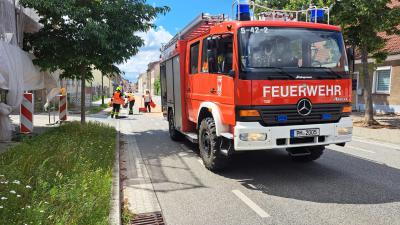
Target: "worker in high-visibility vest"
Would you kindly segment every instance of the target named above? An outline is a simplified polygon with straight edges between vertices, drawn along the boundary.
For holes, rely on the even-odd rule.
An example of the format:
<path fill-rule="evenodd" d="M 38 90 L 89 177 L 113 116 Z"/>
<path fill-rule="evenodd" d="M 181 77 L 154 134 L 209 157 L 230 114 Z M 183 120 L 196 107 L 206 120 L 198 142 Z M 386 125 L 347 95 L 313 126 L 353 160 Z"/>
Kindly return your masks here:
<path fill-rule="evenodd" d="M 119 119 L 119 114 L 121 107 L 122 104 L 123 106 L 125 102 L 124 98 L 124 94 L 122 91 L 122 87 L 118 86 L 116 89 L 116 90 L 113 95 L 112 100 L 113 105 L 113 109 L 111 113 L 111 118 L 113 118 L 115 116 L 116 119 Z"/>
<path fill-rule="evenodd" d="M 134 94 L 130 91 L 129 93 L 128 91 L 127 97 L 128 95 L 129 109 L 129 115 L 133 115 L 133 107 L 135 103 L 135 99 Z"/>

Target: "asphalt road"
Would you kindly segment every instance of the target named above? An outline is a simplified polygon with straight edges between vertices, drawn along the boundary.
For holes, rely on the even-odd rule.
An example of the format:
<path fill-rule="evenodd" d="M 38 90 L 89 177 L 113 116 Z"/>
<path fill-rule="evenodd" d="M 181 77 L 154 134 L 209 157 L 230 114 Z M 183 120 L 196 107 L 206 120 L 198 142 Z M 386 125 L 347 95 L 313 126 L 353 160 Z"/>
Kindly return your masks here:
<path fill-rule="evenodd" d="M 234 156 L 229 167 L 223 172 L 216 174 L 209 171 L 203 166 L 196 146 L 188 142 L 174 142 L 169 139 L 167 122 L 158 114 L 149 114 L 145 115 L 134 115 L 120 121 L 130 135 L 134 136 L 149 174 L 167 225 L 204 225 L 241 224 L 245 225 L 260 224 L 347 224 L 384 224 L 393 225 L 400 224 L 400 146 L 384 145 L 365 140 L 352 141 L 347 147 L 329 146 L 322 157 L 315 162 L 304 164 L 292 162 L 285 151 L 281 150 L 242 153 Z"/>

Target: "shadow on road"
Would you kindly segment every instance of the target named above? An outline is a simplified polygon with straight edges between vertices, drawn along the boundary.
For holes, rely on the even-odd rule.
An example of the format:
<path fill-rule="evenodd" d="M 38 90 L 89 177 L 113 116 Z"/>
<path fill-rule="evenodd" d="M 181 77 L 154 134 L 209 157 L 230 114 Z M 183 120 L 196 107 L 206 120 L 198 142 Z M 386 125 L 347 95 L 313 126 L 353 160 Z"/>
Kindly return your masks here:
<path fill-rule="evenodd" d="M 186 157 L 191 157 L 192 152 L 187 152 L 181 147 L 181 143 L 172 142 L 169 137 L 168 133 L 164 130 L 146 130 L 148 131 L 136 132 L 129 134 L 124 134 L 128 139 L 130 134 L 131 135 L 135 137 L 138 146 L 154 187 L 159 192 L 167 192 L 178 191 L 201 188 L 207 188 L 192 170 L 190 165 L 187 162 Z M 181 177 L 187 177 L 183 183 Z"/>
<path fill-rule="evenodd" d="M 372 204 L 400 202 L 400 170 L 376 162 L 327 149 L 321 159 L 311 163 L 296 163 L 292 161 L 284 150 L 240 153 L 233 156 L 229 167 L 217 175 L 236 180 L 248 189 L 255 189 L 269 195 L 305 201 L 320 203 L 356 204 Z M 167 130 L 148 129 L 144 131 L 136 131 L 130 135 L 135 136 L 144 161 L 147 166 L 158 191 L 176 191 L 194 188 L 207 188 L 198 176 L 198 171 L 193 170 L 195 165 L 188 164 L 183 154 L 198 155 L 198 146 L 185 141 L 181 142 L 174 142 L 170 140 Z M 191 182 L 185 183 L 180 183 L 178 177 L 184 176 Z"/>
<path fill-rule="evenodd" d="M 400 202 L 400 170 L 377 163 L 338 152 L 327 150 L 322 158 L 315 162 L 305 164 L 292 162 L 285 152 L 281 150 L 273 150 L 275 151 L 246 153 L 235 155 L 232 160 L 230 167 L 219 175 L 238 180 L 247 188 L 260 190 L 265 194 L 287 198 L 322 203 L 357 204 L 373 204 L 395 202 Z"/>

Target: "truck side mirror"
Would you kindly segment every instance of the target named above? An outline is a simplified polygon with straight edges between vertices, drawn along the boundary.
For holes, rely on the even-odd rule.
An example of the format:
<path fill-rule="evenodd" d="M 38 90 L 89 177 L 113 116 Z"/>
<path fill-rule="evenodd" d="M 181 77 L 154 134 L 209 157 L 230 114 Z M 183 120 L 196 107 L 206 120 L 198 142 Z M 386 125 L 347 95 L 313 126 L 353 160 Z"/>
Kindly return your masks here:
<path fill-rule="evenodd" d="M 213 39 L 209 38 L 207 40 L 207 50 L 212 50 L 214 47 L 215 43 Z"/>
<path fill-rule="evenodd" d="M 348 59 L 348 63 L 352 68 L 352 69 L 354 73 L 354 68 L 355 56 L 354 49 L 350 47 L 346 49 L 347 59 Z"/>
<path fill-rule="evenodd" d="M 354 60 L 354 49 L 350 47 L 351 48 L 347 48 L 346 51 L 347 55 L 349 60 Z"/>
<path fill-rule="evenodd" d="M 216 71 L 217 64 L 215 63 L 217 63 L 216 54 L 214 51 L 215 50 L 210 49 L 208 50 L 207 51 L 208 64 L 208 69 L 209 73 L 215 73 Z"/>
<path fill-rule="evenodd" d="M 229 76 L 234 77 L 235 77 L 235 70 L 230 70 L 228 74 Z"/>

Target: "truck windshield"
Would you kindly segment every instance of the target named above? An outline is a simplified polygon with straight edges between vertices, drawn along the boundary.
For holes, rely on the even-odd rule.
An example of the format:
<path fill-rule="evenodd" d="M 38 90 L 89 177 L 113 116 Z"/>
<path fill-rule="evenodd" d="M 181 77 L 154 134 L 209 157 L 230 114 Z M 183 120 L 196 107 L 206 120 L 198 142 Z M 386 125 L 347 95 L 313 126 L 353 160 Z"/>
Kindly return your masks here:
<path fill-rule="evenodd" d="M 347 75 L 349 71 L 343 39 L 341 33 L 336 31 L 318 30 L 313 29 L 297 28 L 257 27 L 243 27 L 239 29 L 239 45 L 241 78 L 248 79 L 277 79 L 283 77 L 299 79 L 319 79 L 342 78 Z"/>

